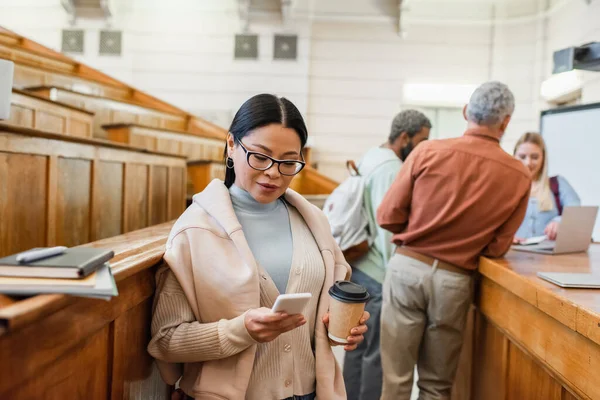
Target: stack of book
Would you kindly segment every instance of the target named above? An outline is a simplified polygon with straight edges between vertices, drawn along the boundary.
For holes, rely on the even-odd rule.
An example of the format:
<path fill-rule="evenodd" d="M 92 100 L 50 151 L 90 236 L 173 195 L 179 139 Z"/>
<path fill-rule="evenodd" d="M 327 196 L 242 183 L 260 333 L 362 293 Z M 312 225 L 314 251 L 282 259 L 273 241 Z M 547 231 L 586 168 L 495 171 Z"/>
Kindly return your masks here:
<path fill-rule="evenodd" d="M 108 261 L 115 256 L 112 250 L 80 247 L 76 248 L 55 247 L 53 248 L 36 248 L 0 259 L 0 293 L 12 295 L 27 295 L 57 293 L 108 300 L 118 295 L 117 287 Z"/>

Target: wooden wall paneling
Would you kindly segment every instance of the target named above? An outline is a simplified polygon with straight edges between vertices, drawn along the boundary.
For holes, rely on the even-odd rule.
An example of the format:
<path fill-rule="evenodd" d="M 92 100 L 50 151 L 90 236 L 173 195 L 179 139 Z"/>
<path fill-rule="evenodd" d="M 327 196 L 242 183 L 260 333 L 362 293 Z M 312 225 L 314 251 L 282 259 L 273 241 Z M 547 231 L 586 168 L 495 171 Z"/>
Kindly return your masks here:
<path fill-rule="evenodd" d="M 181 180 L 180 195 L 181 200 L 180 201 L 181 206 L 180 204 L 179 214 L 177 217 L 184 212 L 187 207 L 187 201 L 186 197 L 187 193 L 187 175 L 186 168 L 179 168 L 179 175 Z"/>
<path fill-rule="evenodd" d="M 91 229 L 91 240 L 94 241 L 110 237 L 116 236 L 122 233 L 123 213 L 123 164 L 115 162 L 106 162 L 94 159 L 92 171 L 92 190 Z"/>
<path fill-rule="evenodd" d="M 46 228 L 47 226 L 46 243 L 48 247 L 56 246 L 57 240 L 56 232 L 57 222 L 58 182 L 58 175 L 59 171 L 58 160 L 58 156 L 52 155 L 47 158 L 47 189 Z"/>
<path fill-rule="evenodd" d="M 173 130 L 185 130 L 186 128 L 186 124 L 184 116 L 176 118 L 171 117 L 171 118 L 167 117 L 162 118 L 162 127 Z"/>
<path fill-rule="evenodd" d="M 180 152 L 179 154 L 183 156 L 188 160 L 198 160 L 199 158 L 195 157 L 195 153 L 199 147 L 192 142 L 188 140 L 182 140 L 180 144 Z"/>
<path fill-rule="evenodd" d="M 46 243 L 46 208 L 47 194 L 46 173 L 48 165 L 46 157 L 26 154 L 16 154 L 0 152 L 0 219 L 1 223 L 0 236 L 0 257 L 28 249 L 32 247 L 44 247 Z"/>
<path fill-rule="evenodd" d="M 161 127 L 161 118 L 158 116 L 154 114 L 150 113 L 141 113 L 136 115 L 136 118 L 135 123 L 141 125 L 149 126 L 158 128 Z"/>
<path fill-rule="evenodd" d="M 10 115 L 9 122 L 14 124 L 20 126 L 28 128 L 33 128 L 34 124 L 34 111 L 30 108 L 21 105 L 11 104 Z"/>
<path fill-rule="evenodd" d="M 188 164 L 187 173 L 188 175 L 189 189 L 186 195 L 191 196 L 203 190 L 210 181 L 210 164 L 206 162 L 202 163 L 194 163 Z"/>
<path fill-rule="evenodd" d="M 80 137 L 85 138 L 92 138 L 92 126 L 90 122 L 81 120 L 72 117 L 69 121 L 69 129 L 67 133 L 72 136 Z"/>
<path fill-rule="evenodd" d="M 109 138 L 109 133 L 102 128 L 105 123 L 110 120 L 111 111 L 110 109 L 102 108 L 103 109 L 96 110 L 93 122 L 93 137 L 95 138 L 113 140 Z"/>
<path fill-rule="evenodd" d="M 190 143 L 189 146 L 191 150 L 190 149 L 190 154 L 188 159 L 193 160 L 198 160 L 202 159 L 203 155 L 203 145 L 200 143 Z"/>
<path fill-rule="evenodd" d="M 90 128 L 93 120 L 93 116 L 83 110 L 74 108 L 69 105 L 58 103 L 29 92 L 13 89 L 13 94 L 11 100 L 11 109 L 15 112 L 11 121 L 20 126 L 37 129 L 60 134 L 82 137 L 90 137 Z"/>
<path fill-rule="evenodd" d="M 152 166 L 151 169 L 150 190 L 149 188 L 150 196 L 150 201 L 149 214 L 150 218 L 149 225 L 154 225 L 165 222 L 169 220 L 168 215 L 167 193 L 168 189 L 168 168 L 160 166 Z"/>
<path fill-rule="evenodd" d="M 64 158 L 59 158 L 58 163 L 58 193 L 56 226 L 57 226 L 56 236 L 58 245 L 62 245 L 70 247 L 90 242 L 90 215 L 91 161 L 87 160 Z"/>
<path fill-rule="evenodd" d="M 92 399 L 103 400 L 107 399 L 108 393 L 107 383 L 109 378 L 108 372 L 109 352 L 109 326 L 105 327 L 77 344 L 76 348 L 56 359 L 53 363 L 29 380 L 23 383 L 9 393 L 6 393 L 7 397 L 0 397 L 13 400 L 26 400 L 40 398 L 47 400 L 80 399 Z"/>
<path fill-rule="evenodd" d="M 508 361 L 508 350 L 509 346 L 508 339 L 482 316 L 479 315 L 475 320 L 475 341 L 473 379 L 473 400 L 483 399 L 488 400 L 508 400 L 506 396 L 506 388 Z"/>
<path fill-rule="evenodd" d="M 108 123 L 130 123 L 132 124 L 136 122 L 136 114 L 130 113 L 132 112 L 116 109 L 111 109 L 110 116 L 110 122 Z"/>
<path fill-rule="evenodd" d="M 126 128 L 124 129 L 128 129 L 129 135 L 129 146 L 141 148 L 151 151 L 165 152 L 158 147 L 157 137 L 150 136 L 133 132 L 130 129 Z"/>
<path fill-rule="evenodd" d="M 113 347 L 111 399 L 118 400 L 156 399 L 165 396 L 165 386 L 157 376 L 153 360 L 147 351 L 147 345 L 150 339 L 150 326 L 152 303 L 152 299 L 148 298 L 143 302 L 119 316 L 114 322 L 114 338 Z"/>
<path fill-rule="evenodd" d="M 169 177 L 168 181 L 169 185 L 168 194 L 168 207 L 169 211 L 168 215 L 168 219 L 171 220 L 178 218 L 185 208 L 186 191 L 187 187 L 186 182 L 186 172 L 184 168 L 170 167 L 169 170 Z"/>
<path fill-rule="evenodd" d="M 146 222 L 147 226 L 151 226 L 152 217 L 153 201 L 153 181 L 154 171 L 152 166 L 148 166 L 147 187 L 147 199 L 148 197 L 147 206 L 147 212 L 146 214 L 147 220 Z"/>
<path fill-rule="evenodd" d="M 28 67 L 17 64 L 16 63 L 14 69 L 13 82 L 13 86 L 18 87 L 36 86 L 40 86 L 45 84 L 45 79 L 43 71 L 37 70 L 33 68 Z"/>
<path fill-rule="evenodd" d="M 124 168 L 124 184 L 123 207 L 123 233 L 125 233 L 146 227 L 148 219 L 147 215 L 148 209 L 147 203 L 148 201 L 148 166 L 130 163 L 127 163 Z"/>
<path fill-rule="evenodd" d="M 47 157 L 24 154 L 0 153 L 0 257 L 25 250 L 34 247 L 44 247 L 46 243 L 46 213 L 47 191 Z"/>
<path fill-rule="evenodd" d="M 561 400 L 562 394 L 562 386 L 554 379 L 530 357 L 524 353 L 516 346 L 511 344 L 509 347 L 509 353 L 507 387 L 507 399 L 532 400 L 542 399 L 547 400 Z"/>
<path fill-rule="evenodd" d="M 44 131 L 56 133 L 63 134 L 67 131 L 67 117 L 51 113 L 47 111 L 37 109 L 35 113 L 34 129 L 38 129 Z"/>
<path fill-rule="evenodd" d="M 130 145 L 130 133 L 128 129 L 126 128 L 120 128 L 116 129 L 112 129 L 106 133 L 107 138 L 112 141 L 127 145 Z M 140 147 L 142 146 L 138 146 L 136 147 Z"/>
<path fill-rule="evenodd" d="M 212 155 L 211 159 L 214 161 L 220 161 L 222 158 L 222 149 L 215 143 L 213 144 L 212 145 Z"/>
<path fill-rule="evenodd" d="M 179 140 L 173 138 L 169 138 L 164 136 L 160 136 L 156 138 L 156 151 L 176 155 L 181 155 L 180 145 L 181 145 Z"/>

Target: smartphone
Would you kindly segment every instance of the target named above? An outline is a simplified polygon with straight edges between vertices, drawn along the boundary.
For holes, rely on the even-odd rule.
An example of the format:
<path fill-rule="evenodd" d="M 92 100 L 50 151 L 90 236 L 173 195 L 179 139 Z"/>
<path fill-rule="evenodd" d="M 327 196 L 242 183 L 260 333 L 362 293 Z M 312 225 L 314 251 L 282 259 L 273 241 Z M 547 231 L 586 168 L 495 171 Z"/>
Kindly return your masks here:
<path fill-rule="evenodd" d="M 272 312 L 284 312 L 289 315 L 301 314 L 304 309 L 312 297 L 312 293 L 297 293 L 295 294 L 283 294 L 278 296 L 272 308 Z"/>

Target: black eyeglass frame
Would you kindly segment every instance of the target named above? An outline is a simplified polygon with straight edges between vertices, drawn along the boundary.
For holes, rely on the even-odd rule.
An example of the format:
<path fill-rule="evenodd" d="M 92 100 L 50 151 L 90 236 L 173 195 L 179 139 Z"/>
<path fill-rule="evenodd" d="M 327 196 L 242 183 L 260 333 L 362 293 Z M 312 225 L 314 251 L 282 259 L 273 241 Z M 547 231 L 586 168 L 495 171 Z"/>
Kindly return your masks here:
<path fill-rule="evenodd" d="M 270 169 L 275 163 L 278 164 L 278 172 L 285 176 L 295 176 L 303 170 L 306 165 L 302 152 L 300 152 L 300 156 L 303 160 L 279 160 L 260 152 L 252 151 L 248 150 L 239 139 L 235 139 L 246 153 L 246 159 L 248 166 L 255 170 L 261 171 L 265 171 Z M 267 167 L 263 168 L 256 168 L 250 164 L 250 155 L 258 155 L 267 158 L 272 162 Z M 299 164 L 300 168 L 296 172 L 292 174 L 285 173 L 281 171 L 281 163 L 292 163 Z"/>

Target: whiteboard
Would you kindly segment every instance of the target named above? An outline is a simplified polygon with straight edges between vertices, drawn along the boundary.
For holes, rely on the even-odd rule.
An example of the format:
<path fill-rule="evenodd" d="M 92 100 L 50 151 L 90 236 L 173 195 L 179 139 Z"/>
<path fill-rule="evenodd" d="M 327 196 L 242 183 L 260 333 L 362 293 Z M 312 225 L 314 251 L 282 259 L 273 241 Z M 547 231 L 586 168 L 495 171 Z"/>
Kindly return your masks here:
<path fill-rule="evenodd" d="M 543 111 L 541 117 L 541 131 L 547 146 L 550 176 L 559 175 L 565 177 L 579 195 L 583 205 L 600 205 L 600 103 Z M 600 241 L 600 217 L 596 221 L 593 234 L 594 241 Z"/>

